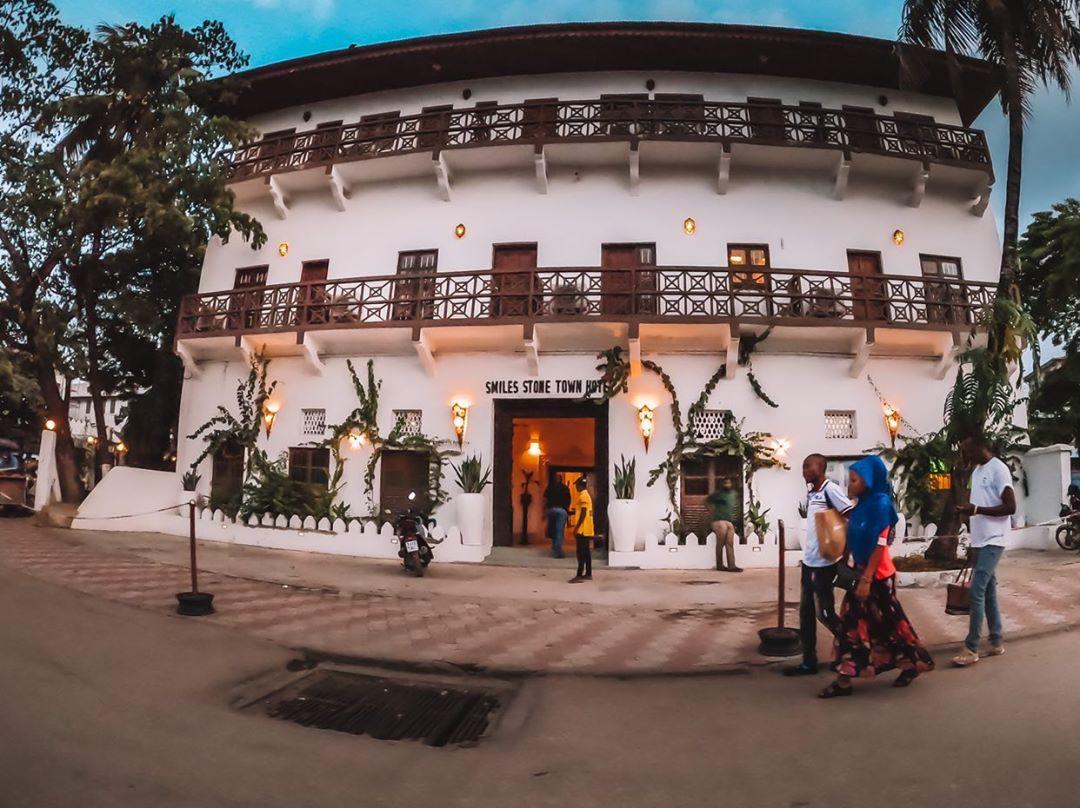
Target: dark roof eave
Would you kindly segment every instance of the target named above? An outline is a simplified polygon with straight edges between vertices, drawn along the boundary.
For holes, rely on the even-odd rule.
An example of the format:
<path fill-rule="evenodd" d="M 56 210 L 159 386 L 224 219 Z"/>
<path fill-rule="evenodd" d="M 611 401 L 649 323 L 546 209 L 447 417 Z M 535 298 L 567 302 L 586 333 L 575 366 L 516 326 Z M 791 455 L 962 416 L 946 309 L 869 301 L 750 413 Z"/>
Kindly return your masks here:
<path fill-rule="evenodd" d="M 236 75 L 248 83 L 232 112 L 242 117 L 296 105 L 385 90 L 491 77 L 575 72 L 641 70 L 756 74 L 829 81 L 907 90 L 956 99 L 963 122 L 968 125 L 997 93 L 993 67 L 981 60 L 956 56 L 960 89 L 955 92 L 945 53 L 906 45 L 905 54 L 920 65 L 918 80 L 902 74 L 896 42 L 844 34 L 773 27 L 687 23 L 619 23 L 533 25 L 433 36 L 342 49 L 257 67 Z"/>

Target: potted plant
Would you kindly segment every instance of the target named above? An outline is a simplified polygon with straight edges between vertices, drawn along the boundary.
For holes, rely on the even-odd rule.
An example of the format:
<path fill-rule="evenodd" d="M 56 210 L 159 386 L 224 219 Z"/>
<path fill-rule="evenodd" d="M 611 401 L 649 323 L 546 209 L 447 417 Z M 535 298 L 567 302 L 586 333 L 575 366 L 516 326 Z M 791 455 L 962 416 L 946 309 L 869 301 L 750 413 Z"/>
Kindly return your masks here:
<path fill-rule="evenodd" d="M 193 467 L 181 476 L 181 481 L 182 491 L 179 502 L 179 511 L 181 515 L 188 516 L 188 507 L 192 500 L 197 500 L 199 496 L 195 493 L 202 476 L 198 474 Z"/>
<path fill-rule="evenodd" d="M 483 491 L 490 483 L 490 468 L 485 470 L 478 454 L 463 459 L 459 465 L 452 465 L 457 482 L 462 492 L 454 499 L 459 529 L 463 544 L 479 546 L 483 543 L 483 534 L 485 507 Z"/>
<path fill-rule="evenodd" d="M 615 498 L 608 506 L 608 517 L 613 551 L 618 552 L 633 552 L 636 548 L 637 520 L 637 503 L 634 498 L 636 486 L 636 459 L 627 460 L 621 454 L 619 463 L 615 465 L 613 478 Z"/>

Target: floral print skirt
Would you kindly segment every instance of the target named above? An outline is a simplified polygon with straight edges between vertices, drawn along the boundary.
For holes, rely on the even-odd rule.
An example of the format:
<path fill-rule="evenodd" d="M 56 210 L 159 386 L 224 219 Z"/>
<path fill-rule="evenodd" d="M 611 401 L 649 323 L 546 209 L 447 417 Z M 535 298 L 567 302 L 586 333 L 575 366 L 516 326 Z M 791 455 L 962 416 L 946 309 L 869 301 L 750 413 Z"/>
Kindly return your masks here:
<path fill-rule="evenodd" d="M 922 673 L 934 669 L 934 661 L 919 639 L 896 596 L 892 578 L 873 581 L 869 595 L 865 601 L 858 600 L 853 592 L 848 592 L 843 600 L 839 614 L 840 626 L 834 645 L 834 660 L 837 673 L 854 678 L 868 678 L 893 669 L 912 670 Z"/>

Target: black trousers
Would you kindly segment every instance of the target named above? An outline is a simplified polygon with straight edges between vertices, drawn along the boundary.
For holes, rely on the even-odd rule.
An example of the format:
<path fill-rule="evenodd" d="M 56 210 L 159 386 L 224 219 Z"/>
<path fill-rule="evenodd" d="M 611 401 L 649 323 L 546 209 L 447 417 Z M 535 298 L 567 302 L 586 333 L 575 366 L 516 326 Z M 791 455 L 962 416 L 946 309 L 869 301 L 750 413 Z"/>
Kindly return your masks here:
<path fill-rule="evenodd" d="M 591 536 L 576 536 L 576 557 L 578 562 L 577 575 L 579 577 L 587 575 L 591 577 L 592 573 Z"/>
<path fill-rule="evenodd" d="M 840 622 L 835 611 L 834 583 L 836 575 L 836 564 L 823 567 L 813 567 L 801 564 L 801 590 L 799 615 L 804 664 L 814 667 L 818 665 L 817 650 L 817 622 L 821 622 L 834 636 L 839 631 Z"/>

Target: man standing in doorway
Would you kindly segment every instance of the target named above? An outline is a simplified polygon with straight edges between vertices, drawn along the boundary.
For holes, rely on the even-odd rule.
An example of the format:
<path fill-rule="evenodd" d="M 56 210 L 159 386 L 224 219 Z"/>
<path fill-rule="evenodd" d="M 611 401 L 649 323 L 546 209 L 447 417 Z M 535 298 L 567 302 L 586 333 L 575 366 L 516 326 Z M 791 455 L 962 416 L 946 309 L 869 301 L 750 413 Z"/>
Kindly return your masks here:
<path fill-rule="evenodd" d="M 546 508 L 548 535 L 552 543 L 552 555 L 556 558 L 564 558 L 563 543 L 571 500 L 570 490 L 564 482 L 561 474 L 555 474 L 544 493 Z"/>
<path fill-rule="evenodd" d="M 577 523 L 575 529 L 576 551 L 578 565 L 575 577 L 571 579 L 569 583 L 578 583 L 592 580 L 592 564 L 591 545 L 594 535 L 593 504 L 587 488 L 587 478 L 583 476 L 577 480 L 575 487 L 578 493 L 576 512 Z"/>
<path fill-rule="evenodd" d="M 739 519 L 741 508 L 739 497 L 730 478 L 725 476 L 720 487 L 708 496 L 707 501 L 712 510 L 712 529 L 716 537 L 716 569 L 720 571 L 743 572 L 735 563 L 734 545 L 735 523 Z M 726 551 L 727 565 L 724 564 L 723 555 Z"/>
<path fill-rule="evenodd" d="M 816 528 L 816 514 L 832 507 L 844 516 L 848 514 L 854 506 L 836 483 L 826 477 L 826 457 L 816 453 L 807 456 L 803 461 L 802 472 L 808 491 L 806 514 L 807 518 L 804 555 L 801 566 L 800 631 L 803 654 L 802 663 L 785 671 L 785 675 L 792 676 L 815 675 L 818 671 L 818 660 L 816 651 L 817 625 L 819 620 L 834 636 L 839 628 L 839 620 L 835 612 L 834 582 L 837 574 L 837 561 L 824 558 L 821 553 Z"/>
<path fill-rule="evenodd" d="M 956 666 L 968 667 L 980 659 L 979 648 L 982 623 L 985 615 L 989 636 L 990 648 L 983 656 L 997 656 L 1004 653 L 1001 618 L 996 591 L 996 568 L 1003 554 L 1011 527 L 1010 518 L 1016 511 L 1015 493 L 1012 487 L 1012 475 L 1007 465 L 993 454 L 984 435 L 975 432 L 961 442 L 962 457 L 974 466 L 971 478 L 969 503 L 957 506 L 960 512 L 969 516 L 971 552 L 974 566 L 971 579 L 969 628 L 964 650 L 952 660 Z"/>

